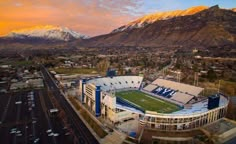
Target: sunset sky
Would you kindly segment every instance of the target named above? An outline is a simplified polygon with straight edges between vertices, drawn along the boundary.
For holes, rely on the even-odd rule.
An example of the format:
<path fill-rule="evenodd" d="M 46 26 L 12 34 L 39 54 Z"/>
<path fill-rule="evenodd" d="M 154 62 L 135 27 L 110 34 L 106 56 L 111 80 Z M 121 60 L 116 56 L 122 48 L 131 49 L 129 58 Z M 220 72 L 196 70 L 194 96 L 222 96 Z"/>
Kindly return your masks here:
<path fill-rule="evenodd" d="M 194 6 L 201 5 L 212 6 L 218 4 L 223 8 L 231 8 L 236 7 L 235 0 L 0 0 L 0 36 L 8 33 L 9 31 L 24 28 L 30 27 L 38 25 L 51 25 L 67 27 L 71 29 L 90 36 L 93 36 L 107 33 L 116 28 L 129 22 L 134 20 L 139 17 L 153 12 L 172 10 L 181 9 L 185 9 Z"/>

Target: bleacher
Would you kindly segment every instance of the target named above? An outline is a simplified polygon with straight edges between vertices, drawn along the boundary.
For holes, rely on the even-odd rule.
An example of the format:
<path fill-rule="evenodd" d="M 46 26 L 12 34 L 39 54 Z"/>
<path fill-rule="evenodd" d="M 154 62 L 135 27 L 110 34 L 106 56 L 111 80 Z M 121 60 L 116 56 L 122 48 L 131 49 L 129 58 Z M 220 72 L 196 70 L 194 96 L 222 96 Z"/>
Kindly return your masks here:
<path fill-rule="evenodd" d="M 208 99 L 207 99 L 203 101 L 200 101 L 191 105 L 191 107 L 187 108 L 185 108 L 179 111 L 173 112 L 173 114 L 188 114 L 193 113 L 191 114 L 198 113 L 202 113 L 208 111 Z M 222 95 L 220 97 L 219 107 L 225 105 L 226 105 L 227 101 L 228 102 L 227 98 Z"/>
<path fill-rule="evenodd" d="M 190 85 L 181 83 L 168 80 L 162 79 L 156 79 L 152 84 L 165 87 L 178 91 L 180 91 L 184 93 L 192 95 L 197 96 L 203 91 L 203 88 Z"/>
<path fill-rule="evenodd" d="M 157 86 L 152 84 L 150 84 L 148 85 L 142 89 L 149 92 L 152 92 L 155 88 L 156 90 Z"/>
<path fill-rule="evenodd" d="M 104 91 L 116 90 L 123 89 L 128 89 L 130 88 L 139 89 L 143 79 L 143 77 L 137 76 L 116 76 L 114 77 L 104 77 L 90 80 L 86 83 L 92 83 L 98 86 L 101 86 L 101 89 Z"/>
<path fill-rule="evenodd" d="M 169 100 L 177 102 L 181 104 L 186 104 L 194 98 L 194 97 L 199 95 L 199 93 L 204 89 L 202 88 L 185 84 L 167 80 L 161 79 L 157 79 L 152 83 L 143 88 L 144 91 L 154 94 L 160 97 L 165 98 Z"/>
<path fill-rule="evenodd" d="M 194 98 L 194 96 L 179 92 L 177 92 L 171 97 L 171 101 L 172 100 L 179 102 L 183 104 L 187 104 L 188 102 Z"/>
<path fill-rule="evenodd" d="M 161 96 L 165 98 L 170 99 L 179 103 L 184 104 L 188 103 L 193 97 L 194 99 L 194 96 L 183 93 L 180 92 L 172 89 L 159 86 L 158 86 L 151 92 L 159 96 Z"/>
<path fill-rule="evenodd" d="M 162 96 L 166 98 L 170 98 L 174 95 L 176 91 L 168 88 L 163 87 L 159 87 L 159 85 L 157 88 L 152 91 L 152 93 L 156 94 L 157 95 Z"/>

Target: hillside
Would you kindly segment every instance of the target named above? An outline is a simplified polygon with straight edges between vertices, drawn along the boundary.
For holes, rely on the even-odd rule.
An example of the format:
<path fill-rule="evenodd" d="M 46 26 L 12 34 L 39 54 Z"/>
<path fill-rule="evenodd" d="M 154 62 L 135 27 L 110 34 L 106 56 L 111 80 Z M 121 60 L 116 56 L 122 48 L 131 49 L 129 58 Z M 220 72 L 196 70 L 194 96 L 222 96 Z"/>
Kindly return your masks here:
<path fill-rule="evenodd" d="M 125 30 L 119 32 L 115 32 L 100 36 L 89 39 L 84 41 L 83 45 L 90 47 L 123 47 L 127 46 L 132 47 L 163 47 L 167 48 L 169 47 L 190 48 L 194 47 L 198 48 L 221 47 L 228 47 L 233 48 L 236 44 L 236 13 L 232 10 L 221 9 L 217 6 L 213 6 L 213 7 L 206 9 L 192 15 L 183 16 L 179 16 L 164 20 L 159 20 L 140 28 L 125 29 Z"/>
<path fill-rule="evenodd" d="M 192 15 L 208 8 L 209 7 L 203 6 L 195 6 L 197 7 L 192 7 L 185 10 L 177 10 L 173 11 L 159 12 L 151 14 L 145 15 L 145 16 L 138 19 L 134 21 L 129 23 L 126 25 L 122 26 L 117 29 L 113 30 L 112 33 L 118 32 L 126 30 L 128 30 L 136 28 L 141 28 L 147 26 L 149 24 L 153 23 L 157 21 L 170 19 L 176 17 L 191 15 Z"/>

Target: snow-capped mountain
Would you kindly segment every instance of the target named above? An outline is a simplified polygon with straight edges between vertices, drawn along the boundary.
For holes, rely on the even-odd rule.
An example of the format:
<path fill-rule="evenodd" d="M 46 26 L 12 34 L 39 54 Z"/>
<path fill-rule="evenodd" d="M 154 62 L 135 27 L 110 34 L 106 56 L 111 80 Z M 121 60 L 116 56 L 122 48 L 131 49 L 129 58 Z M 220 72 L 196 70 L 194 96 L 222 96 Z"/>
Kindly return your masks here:
<path fill-rule="evenodd" d="M 183 16 L 192 15 L 199 12 L 209 8 L 206 6 L 194 6 L 196 7 L 192 7 L 185 10 L 179 10 L 164 12 L 159 12 L 147 15 L 136 20 L 127 24 L 127 25 L 122 26 L 112 31 L 111 33 L 122 32 L 120 31 L 128 30 L 136 28 L 140 28 L 144 27 L 149 24 L 151 24 L 157 21 L 161 20 L 165 20 L 170 19 L 176 17 Z"/>
<path fill-rule="evenodd" d="M 45 25 L 47 26 L 37 26 L 29 28 L 17 30 L 12 31 L 5 37 L 12 38 L 22 39 L 31 38 L 35 38 L 51 40 L 55 40 L 68 41 L 74 39 L 85 39 L 89 38 L 89 37 L 76 32 L 69 29 L 65 27 L 61 27 L 49 25 Z"/>

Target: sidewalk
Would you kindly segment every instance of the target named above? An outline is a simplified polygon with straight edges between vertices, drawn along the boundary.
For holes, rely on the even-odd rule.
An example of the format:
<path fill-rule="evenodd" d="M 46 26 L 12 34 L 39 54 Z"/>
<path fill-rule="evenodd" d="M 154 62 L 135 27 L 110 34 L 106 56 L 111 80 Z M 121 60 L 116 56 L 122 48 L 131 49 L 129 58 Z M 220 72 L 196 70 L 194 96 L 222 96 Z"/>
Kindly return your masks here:
<path fill-rule="evenodd" d="M 122 144 L 124 141 L 126 137 L 126 135 L 121 132 L 120 132 L 116 130 L 115 129 L 112 133 L 108 134 L 105 138 L 101 139 L 101 143 L 104 144 Z"/>
<path fill-rule="evenodd" d="M 93 130 L 87 122 L 88 121 L 84 121 L 86 120 L 81 116 L 79 112 L 70 101 L 65 95 L 64 96 L 67 101 L 71 106 L 76 113 L 86 126 L 93 135 L 95 137 L 99 143 L 101 143 L 101 139 L 100 138 Z"/>

